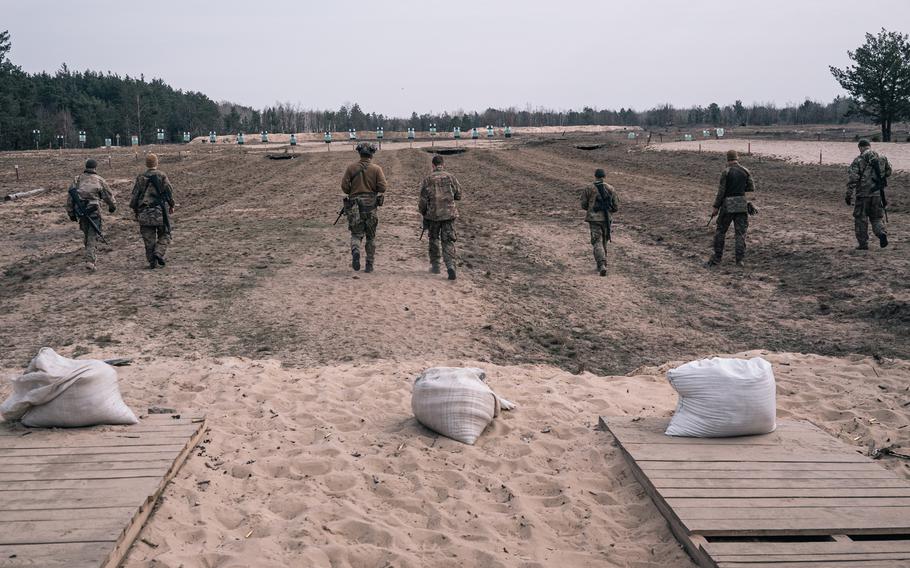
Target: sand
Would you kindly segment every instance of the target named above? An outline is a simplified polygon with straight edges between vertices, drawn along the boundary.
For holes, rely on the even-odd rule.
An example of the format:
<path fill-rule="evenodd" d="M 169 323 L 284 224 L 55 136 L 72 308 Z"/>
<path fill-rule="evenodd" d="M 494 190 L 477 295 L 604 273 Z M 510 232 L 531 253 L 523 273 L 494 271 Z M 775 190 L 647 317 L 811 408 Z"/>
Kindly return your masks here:
<path fill-rule="evenodd" d="M 745 139 L 728 138 L 720 140 L 712 139 L 651 144 L 650 148 L 663 151 L 696 151 L 700 148 L 707 152 L 725 152 L 730 149 L 735 149 L 744 154 L 749 151 L 750 145 L 752 154 L 784 159 L 806 164 L 818 164 L 821 155 L 821 164 L 840 164 L 849 165 L 858 154 L 856 142 L 847 142 L 775 141 L 761 140 L 756 142 Z M 910 170 L 910 144 L 890 142 L 892 143 L 873 143 L 874 149 L 887 157 L 895 170 Z"/>
<path fill-rule="evenodd" d="M 412 380 L 427 363 L 380 361 L 302 369 L 283 368 L 279 361 L 234 358 L 162 359 L 144 358 L 119 372 L 125 400 L 140 413 L 151 404 L 206 411 L 209 425 L 201 446 L 176 477 L 128 556 L 125 567 L 418 566 L 566 566 L 689 567 L 693 566 L 630 471 L 608 433 L 596 429 L 598 415 L 670 416 L 677 397 L 663 375 L 674 363 L 638 370 L 628 376 L 575 375 L 546 366 L 498 366 L 476 361 L 442 361 L 447 364 L 479 365 L 487 369 L 491 387 L 520 406 L 496 419 L 473 447 L 436 435 L 413 420 L 409 404 Z M 778 383 L 778 417 L 808 419 L 859 451 L 891 444 L 910 445 L 910 417 L 905 406 L 910 400 L 910 361 L 846 358 L 754 351 L 736 356 L 763 356 L 772 362 Z M 909 478 L 908 462 L 888 457 L 881 464 Z"/>

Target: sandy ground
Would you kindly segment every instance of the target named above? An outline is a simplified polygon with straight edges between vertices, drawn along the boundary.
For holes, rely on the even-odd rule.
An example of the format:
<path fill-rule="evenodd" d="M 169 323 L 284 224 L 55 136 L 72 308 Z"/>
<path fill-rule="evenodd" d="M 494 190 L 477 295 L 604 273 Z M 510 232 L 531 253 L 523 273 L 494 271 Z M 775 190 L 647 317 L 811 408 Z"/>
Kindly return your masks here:
<path fill-rule="evenodd" d="M 514 135 L 578 133 L 609 133 L 642 130 L 637 126 L 587 125 L 577 125 L 575 126 L 515 127 L 511 128 Z M 307 141 L 324 143 L 324 133 L 315 132 L 297 133 L 297 138 L 299 142 Z M 290 133 L 277 133 L 269 132 L 269 144 L 290 144 Z M 384 131 L 385 140 L 406 140 L 408 132 Z M 217 136 L 218 144 L 225 143 L 235 144 L 237 139 L 236 134 L 228 133 Z M 261 144 L 260 133 L 245 134 L 245 145 L 256 145 Z M 335 143 L 348 141 L 348 131 L 331 132 Z M 363 140 L 375 141 L 376 137 L 375 131 L 357 131 L 358 136 Z M 437 133 L 436 139 L 454 141 L 453 133 L 449 131 L 441 131 Z M 431 140 L 433 138 L 428 131 L 416 131 L 415 136 L 419 139 Z M 495 139 L 502 139 L 505 133 L 502 126 L 494 126 Z M 209 139 L 207 135 L 197 137 L 192 140 L 192 144 L 206 144 Z M 477 129 L 482 140 L 486 140 L 487 136 L 486 124 Z M 468 129 L 462 131 L 462 140 L 470 140 L 472 130 Z"/>
<path fill-rule="evenodd" d="M 826 142 L 755 140 L 727 138 L 720 140 L 700 140 L 653 144 L 650 148 L 663 151 L 698 151 L 699 147 L 705 152 L 725 152 L 732 148 L 743 154 L 747 153 L 751 146 L 751 152 L 756 155 L 778 158 L 806 164 L 818 164 L 821 156 L 821 164 L 840 164 L 849 165 L 858 154 L 856 142 Z M 910 170 L 910 143 L 873 143 L 874 149 L 888 158 L 894 169 Z"/>
<path fill-rule="evenodd" d="M 779 379 L 779 416 L 809 419 L 860 451 L 889 444 L 908 445 L 910 390 L 910 249 L 903 231 L 909 213 L 900 191 L 892 192 L 892 247 L 853 252 L 851 211 L 842 204 L 843 166 L 801 166 L 776 160 L 743 159 L 758 179 L 760 215 L 752 220 L 748 268 L 704 269 L 712 231 L 704 227 L 723 158 L 709 153 L 653 152 L 614 142 L 587 153 L 573 146 L 603 138 L 570 136 L 566 141 L 540 137 L 497 150 L 479 148 L 447 159 L 465 190 L 458 227 L 459 281 L 429 275 L 416 206 L 417 184 L 429 169 L 429 153 L 412 148 L 377 155 L 393 187 L 381 212 L 376 274 L 350 271 L 346 229 L 331 224 L 338 209 L 340 175 L 354 153 L 315 152 L 282 162 L 225 148 L 188 154 L 178 146 L 158 148 L 179 202 L 167 269 L 145 271 L 141 243 L 123 202 L 141 165 L 131 151 L 113 150 L 100 166 L 121 199 L 121 209 L 104 222 L 112 246 L 102 248 L 96 274 L 80 267 L 81 234 L 62 212 L 66 184 L 88 152 L 0 154 L 0 194 L 48 186 L 48 194 L 0 205 L 0 371 L 15 374 L 45 344 L 68 356 L 135 357 L 136 365 L 121 372 L 125 398 L 137 411 L 154 404 L 208 412 L 211 428 L 201 449 L 183 469 L 142 536 L 160 547 L 136 544 L 127 566 L 207 567 L 307 565 L 318 566 L 691 566 L 605 434 L 594 429 L 597 414 L 668 415 L 676 401 L 663 376 L 667 363 L 720 353 L 765 349 Z M 493 388 L 522 407 L 501 417 L 473 449 L 435 436 L 415 424 L 409 413 L 410 383 L 421 368 L 441 364 L 474 364 L 487 368 Z M 606 279 L 596 275 L 576 194 L 600 165 L 621 196 Z M 887 457 L 881 463 L 907 477 L 909 470 L 902 460 Z M 895 175 L 893 186 L 906 186 L 906 174 Z M 22 180 L 16 183 L 11 165 L 21 165 Z"/>

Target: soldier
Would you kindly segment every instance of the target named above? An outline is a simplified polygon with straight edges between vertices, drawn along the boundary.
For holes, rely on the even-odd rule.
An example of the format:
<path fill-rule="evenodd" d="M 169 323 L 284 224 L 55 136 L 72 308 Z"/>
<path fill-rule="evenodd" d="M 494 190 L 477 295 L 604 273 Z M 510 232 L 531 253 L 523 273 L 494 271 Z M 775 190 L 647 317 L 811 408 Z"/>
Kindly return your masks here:
<path fill-rule="evenodd" d="M 88 159 L 85 164 L 84 172 L 78 176 L 74 182 L 76 197 L 71 190 L 66 205 L 66 211 L 71 221 L 78 221 L 84 236 L 84 256 L 86 268 L 93 272 L 96 268 L 96 258 L 95 245 L 97 234 L 92 222 L 97 226 L 99 232 L 102 227 L 102 220 L 100 210 L 100 202 L 104 201 L 108 206 L 109 213 L 113 214 L 116 209 L 116 203 L 109 186 L 104 178 L 96 173 L 97 163 L 94 159 Z M 84 212 L 85 216 L 81 217 L 77 215 L 77 206 L 74 202 L 75 198 L 79 199 L 81 205 L 78 209 Z"/>
<path fill-rule="evenodd" d="M 859 250 L 868 250 L 868 226 L 871 222 L 873 232 L 879 239 L 881 249 L 888 246 L 887 232 L 883 219 L 886 203 L 883 190 L 893 170 L 887 158 L 872 150 L 870 142 L 862 138 L 858 144 L 860 155 L 855 158 L 850 167 L 845 199 L 846 205 L 854 205 L 854 228 Z"/>
<path fill-rule="evenodd" d="M 455 176 L 443 170 L 444 159 L 440 154 L 432 158 L 433 171 L 421 182 L 418 208 L 423 218 L 424 229 L 428 231 L 430 268 L 430 273 L 440 274 L 440 255 L 446 264 L 448 280 L 456 280 L 455 257 L 455 248 L 456 234 L 454 223 L 458 215 L 455 202 L 461 199 L 460 186 Z"/>
<path fill-rule="evenodd" d="M 346 169 L 341 183 L 342 191 L 348 196 L 344 202 L 351 238 L 352 269 L 360 271 L 360 243 L 366 238 L 365 246 L 366 260 L 365 272 L 369 273 L 374 271 L 376 229 L 378 224 L 377 207 L 382 205 L 387 184 L 382 168 L 371 161 L 378 148 L 372 143 L 361 142 L 355 148 L 360 157 L 359 161 L 352 164 Z"/>
<path fill-rule="evenodd" d="M 139 222 L 141 235 L 143 239 L 149 269 L 155 269 L 157 264 L 164 268 L 166 250 L 171 241 L 171 226 L 169 216 L 173 214 L 175 205 L 173 198 L 172 187 L 166 175 L 158 169 L 158 157 L 150 152 L 146 157 L 147 171 L 138 175 L 133 188 L 130 206 L 134 213 L 134 218 Z"/>
<path fill-rule="evenodd" d="M 592 186 L 585 187 L 581 195 L 581 208 L 587 211 L 585 219 L 589 224 L 591 241 L 594 256 L 600 276 L 606 276 L 606 245 L 611 239 L 612 214 L 618 211 L 618 199 L 614 188 L 604 182 L 605 174 L 603 169 L 598 168 L 595 172 L 595 180 Z"/>
<path fill-rule="evenodd" d="M 721 175 L 718 190 L 713 205 L 712 218 L 717 215 L 717 224 L 713 242 L 714 254 L 705 264 L 708 268 L 720 264 L 724 252 L 725 238 L 727 232 L 732 222 L 735 232 L 735 259 L 736 266 L 742 267 L 746 250 L 746 234 L 748 227 L 748 216 L 756 211 L 745 193 L 754 192 L 754 183 L 751 173 L 738 163 L 738 153 L 734 150 L 728 150 L 726 154 L 727 165 Z"/>

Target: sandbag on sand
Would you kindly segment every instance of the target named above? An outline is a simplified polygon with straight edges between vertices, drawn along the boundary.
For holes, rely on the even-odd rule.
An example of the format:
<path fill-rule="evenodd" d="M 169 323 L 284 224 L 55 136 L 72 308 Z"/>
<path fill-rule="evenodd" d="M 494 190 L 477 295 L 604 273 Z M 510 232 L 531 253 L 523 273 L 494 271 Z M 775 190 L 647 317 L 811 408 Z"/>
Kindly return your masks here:
<path fill-rule="evenodd" d="M 472 446 L 483 431 L 502 410 L 510 410 L 514 408 L 514 404 L 497 396 L 484 381 L 486 372 L 478 368 L 463 368 L 435 367 L 426 370 L 417 377 L 412 388 L 412 410 L 417 420 L 426 427 L 452 439 L 468 444 Z"/>
<path fill-rule="evenodd" d="M 774 431 L 776 427 L 776 400 L 775 381 L 771 364 L 763 358 L 757 357 L 748 360 L 720 358 L 703 359 L 691 362 L 670 370 L 667 375 L 669 381 L 680 396 L 676 410 L 665 433 L 674 436 L 707 437 L 723 437 L 764 434 Z"/>
<path fill-rule="evenodd" d="M 21 420 L 23 425 L 31 427 L 78 427 L 105 424 L 137 424 L 137 418 L 122 400 L 118 385 L 117 371 L 112 367 L 100 360 L 75 360 L 62 357 L 50 348 L 42 348 L 29 365 L 25 374 L 10 379 L 13 385 L 13 393 L 0 407 L 0 412 L 5 420 Z"/>

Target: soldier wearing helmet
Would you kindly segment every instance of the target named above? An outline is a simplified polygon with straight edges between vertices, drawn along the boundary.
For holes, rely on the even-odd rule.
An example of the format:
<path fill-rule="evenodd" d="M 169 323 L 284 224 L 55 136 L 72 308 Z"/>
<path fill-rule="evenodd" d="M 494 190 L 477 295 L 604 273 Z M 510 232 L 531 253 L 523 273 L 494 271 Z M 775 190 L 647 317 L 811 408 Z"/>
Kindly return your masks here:
<path fill-rule="evenodd" d="M 376 229 L 378 224 L 377 208 L 383 204 L 383 195 L 387 188 L 387 183 L 382 168 L 371 161 L 377 149 L 373 143 L 361 142 L 355 148 L 360 157 L 359 161 L 348 166 L 343 176 L 341 187 L 346 196 L 344 203 L 344 211 L 346 215 L 351 236 L 350 244 L 353 270 L 359 271 L 361 267 L 361 256 L 360 247 L 365 238 L 364 251 L 366 255 L 365 273 L 374 271 Z"/>
<path fill-rule="evenodd" d="M 96 173 L 97 163 L 95 159 L 88 159 L 85 164 L 84 172 L 76 178 L 74 183 L 76 195 L 81 202 L 80 210 L 85 212 L 86 216 L 90 218 L 101 231 L 102 225 L 100 206 L 102 201 L 107 204 L 109 213 L 114 213 L 116 209 L 116 202 L 109 186 L 105 179 Z M 76 213 L 77 208 L 73 202 L 74 198 L 71 192 L 67 200 L 66 211 L 71 221 L 78 221 L 84 236 L 84 252 L 85 266 L 89 270 L 94 272 L 96 259 L 95 246 L 97 235 L 90 220 L 86 218 L 79 218 Z"/>
<path fill-rule="evenodd" d="M 861 139 L 858 144 L 860 155 L 855 158 L 850 167 L 845 200 L 846 204 L 855 206 L 853 214 L 855 234 L 858 244 L 856 248 L 860 250 L 868 250 L 868 229 L 870 221 L 874 235 L 878 237 L 881 249 L 888 245 L 887 230 L 883 221 L 886 204 L 883 191 L 887 185 L 887 178 L 892 174 L 892 168 L 886 157 L 880 155 L 872 149 L 869 140 Z"/>
<path fill-rule="evenodd" d="M 737 151 L 731 149 L 726 152 L 727 164 L 721 175 L 713 206 L 712 218 L 717 216 L 717 223 L 713 243 L 714 253 L 704 266 L 711 267 L 720 264 L 724 251 L 726 234 L 732 223 L 734 227 L 735 241 L 735 265 L 743 268 L 746 249 L 746 235 L 749 223 L 748 216 L 757 212 L 746 193 L 754 192 L 754 181 L 750 171 L 739 164 Z"/>

